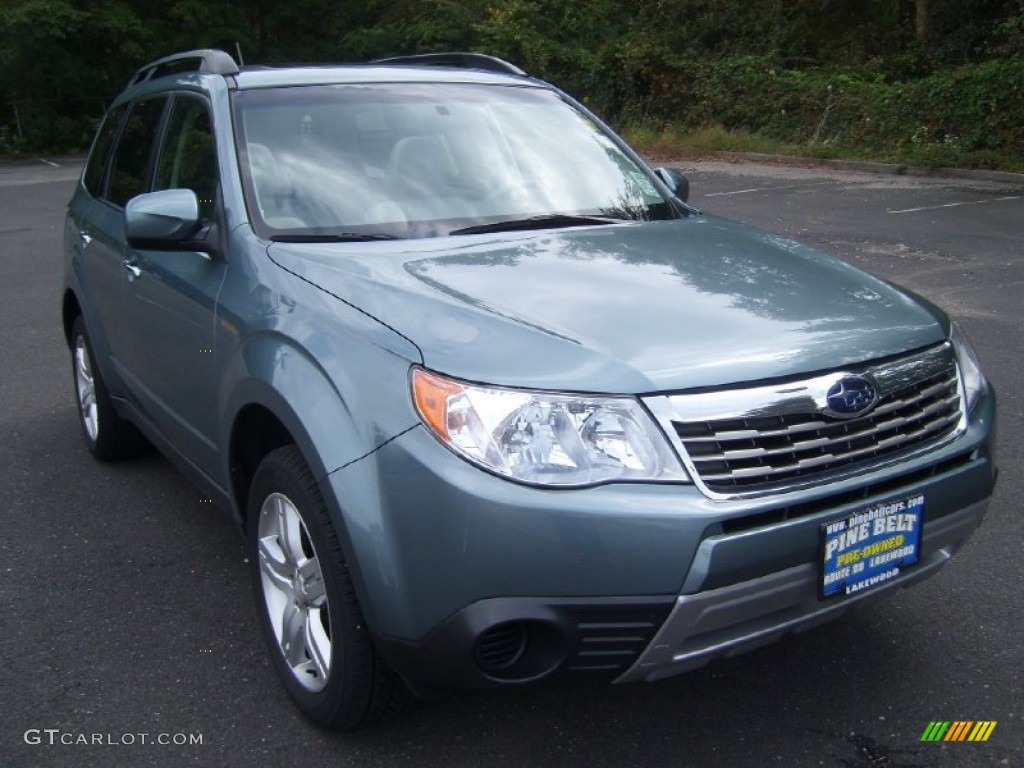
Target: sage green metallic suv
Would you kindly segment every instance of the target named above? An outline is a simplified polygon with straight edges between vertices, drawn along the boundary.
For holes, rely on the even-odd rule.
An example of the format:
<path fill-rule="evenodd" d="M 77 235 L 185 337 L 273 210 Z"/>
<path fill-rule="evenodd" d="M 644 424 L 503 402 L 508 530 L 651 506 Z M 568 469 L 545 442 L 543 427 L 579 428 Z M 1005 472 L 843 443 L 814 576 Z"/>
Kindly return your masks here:
<path fill-rule="evenodd" d="M 67 212 L 63 314 L 85 442 L 99 460 L 123 457 L 152 442 L 246 529 L 262 629 L 283 684 L 306 716 L 326 727 L 349 728 L 395 711 L 414 693 L 455 686 L 514 686 L 560 675 L 593 674 L 619 682 L 667 677 L 801 629 L 930 576 L 950 559 L 983 517 L 993 486 L 994 396 L 967 341 L 941 310 L 911 294 L 802 245 L 700 212 L 686 203 L 687 181 L 677 170 L 652 170 L 584 106 L 506 62 L 472 53 L 408 57 L 355 66 L 242 68 L 220 51 L 192 51 L 141 68 L 105 118 Z"/>

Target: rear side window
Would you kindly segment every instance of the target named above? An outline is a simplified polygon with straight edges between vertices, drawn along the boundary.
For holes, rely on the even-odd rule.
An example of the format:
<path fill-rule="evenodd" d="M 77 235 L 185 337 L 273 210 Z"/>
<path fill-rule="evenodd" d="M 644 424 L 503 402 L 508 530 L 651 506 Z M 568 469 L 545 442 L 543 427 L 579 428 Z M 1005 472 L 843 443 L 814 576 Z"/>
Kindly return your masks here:
<path fill-rule="evenodd" d="M 137 102 L 132 109 L 115 151 L 112 166 L 107 198 L 113 204 L 122 207 L 133 197 L 147 191 L 148 177 L 152 148 L 159 128 L 161 116 L 166 102 L 166 97 Z"/>
<path fill-rule="evenodd" d="M 108 113 L 99 132 L 88 161 L 83 178 L 83 183 L 86 189 L 94 196 L 100 196 L 104 172 L 112 145 L 127 107 L 121 106 Z"/>
<path fill-rule="evenodd" d="M 192 190 L 197 196 L 201 218 L 208 223 L 213 220 L 215 195 L 218 187 L 218 174 L 213 132 L 208 107 L 203 99 L 190 96 L 177 96 L 174 102 L 162 151 L 158 160 L 154 190 L 183 188 Z"/>

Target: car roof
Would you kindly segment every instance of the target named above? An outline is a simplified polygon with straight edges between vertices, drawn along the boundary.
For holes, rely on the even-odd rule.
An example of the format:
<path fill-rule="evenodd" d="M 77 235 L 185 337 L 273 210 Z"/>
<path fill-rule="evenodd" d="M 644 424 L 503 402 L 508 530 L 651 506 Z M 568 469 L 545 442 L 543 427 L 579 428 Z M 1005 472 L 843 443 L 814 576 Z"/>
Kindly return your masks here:
<path fill-rule="evenodd" d="M 203 78 L 222 78 L 228 88 L 241 90 L 328 84 L 405 83 L 461 83 L 526 86 L 552 88 L 548 84 L 530 77 L 523 70 L 507 61 L 485 54 L 466 52 L 451 52 L 401 56 L 358 64 L 309 64 L 266 66 L 239 66 L 229 54 L 217 49 L 197 49 L 170 55 L 146 64 L 134 74 L 121 97 L 126 97 L 162 90 L 171 84 L 202 89 Z"/>
<path fill-rule="evenodd" d="M 243 68 L 234 77 L 238 90 L 292 86 L 330 84 L 410 83 L 466 83 L 544 87 L 542 83 L 527 77 L 481 70 L 433 66 L 411 66 L 380 63 L 382 64 L 339 65 Z"/>

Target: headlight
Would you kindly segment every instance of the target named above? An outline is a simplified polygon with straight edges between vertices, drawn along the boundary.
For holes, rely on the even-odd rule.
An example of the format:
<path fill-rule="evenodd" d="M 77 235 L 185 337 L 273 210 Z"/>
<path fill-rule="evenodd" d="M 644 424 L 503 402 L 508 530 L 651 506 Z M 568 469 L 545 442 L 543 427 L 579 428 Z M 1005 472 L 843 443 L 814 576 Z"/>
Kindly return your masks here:
<path fill-rule="evenodd" d="M 601 397 L 512 390 L 468 384 L 415 368 L 412 374 L 413 398 L 421 419 L 440 440 L 464 458 L 503 476 L 532 484 L 556 486 L 579 486 L 611 481 L 658 481 L 687 482 L 687 476 L 663 435 L 636 399 L 628 397 Z"/>
<path fill-rule="evenodd" d="M 957 323 L 952 323 L 951 339 L 959 360 L 962 381 L 966 403 L 966 411 L 970 413 L 977 401 L 983 385 L 984 379 L 978 359 L 974 350 L 963 331 Z"/>

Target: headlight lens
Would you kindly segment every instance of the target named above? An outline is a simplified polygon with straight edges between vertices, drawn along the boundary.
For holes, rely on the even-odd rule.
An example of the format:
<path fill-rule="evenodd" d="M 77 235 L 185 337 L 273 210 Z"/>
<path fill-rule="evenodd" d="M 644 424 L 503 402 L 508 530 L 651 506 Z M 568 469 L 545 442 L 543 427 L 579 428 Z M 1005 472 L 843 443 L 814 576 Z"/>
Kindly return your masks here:
<path fill-rule="evenodd" d="M 982 388 L 984 380 L 979 361 L 973 348 L 960 326 L 953 322 L 952 326 L 951 339 L 959 360 L 967 411 L 968 413 L 974 408 Z"/>
<path fill-rule="evenodd" d="M 414 368 L 412 376 L 413 399 L 423 421 L 439 439 L 463 457 L 501 475 L 532 484 L 556 486 L 579 486 L 611 481 L 658 481 L 687 482 L 686 474 L 657 426 L 634 398 L 560 394 L 494 388 L 468 384 Z"/>

